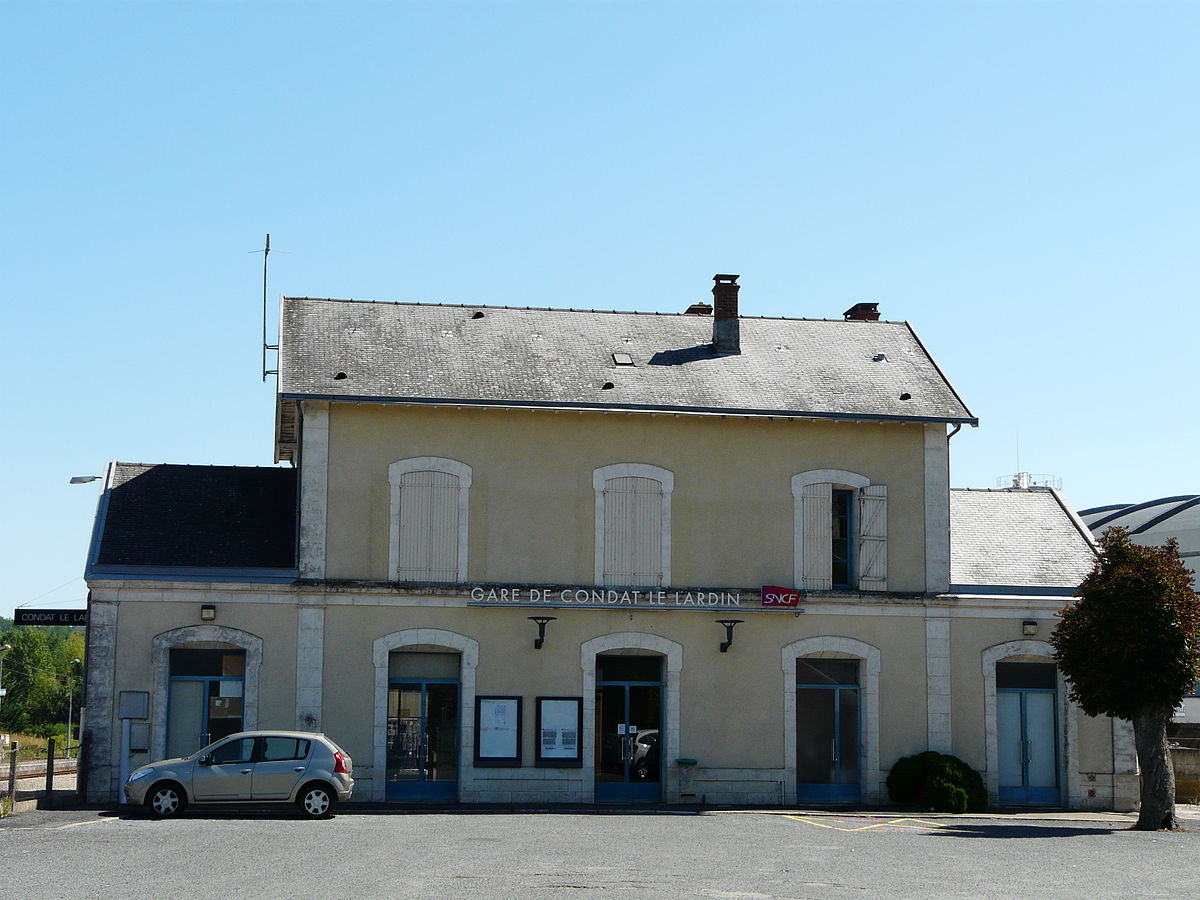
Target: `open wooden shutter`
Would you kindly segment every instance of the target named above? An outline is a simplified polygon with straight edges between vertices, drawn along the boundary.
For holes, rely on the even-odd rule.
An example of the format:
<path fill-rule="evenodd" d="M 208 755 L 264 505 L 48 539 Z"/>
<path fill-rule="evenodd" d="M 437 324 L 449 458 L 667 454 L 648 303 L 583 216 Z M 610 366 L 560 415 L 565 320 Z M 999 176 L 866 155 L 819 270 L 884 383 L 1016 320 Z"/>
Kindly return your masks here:
<path fill-rule="evenodd" d="M 827 483 L 803 485 L 801 496 L 803 591 L 827 591 L 832 589 L 832 545 L 831 541 L 832 503 L 832 485 Z"/>
<path fill-rule="evenodd" d="M 870 485 L 859 490 L 859 515 L 858 586 L 861 591 L 887 591 L 887 485 Z"/>

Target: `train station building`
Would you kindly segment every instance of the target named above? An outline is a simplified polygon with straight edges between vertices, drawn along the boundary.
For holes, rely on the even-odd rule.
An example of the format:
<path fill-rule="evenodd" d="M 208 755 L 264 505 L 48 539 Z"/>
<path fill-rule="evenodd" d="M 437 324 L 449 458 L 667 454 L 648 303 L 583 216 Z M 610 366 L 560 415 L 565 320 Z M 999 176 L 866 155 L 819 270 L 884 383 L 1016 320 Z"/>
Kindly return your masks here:
<path fill-rule="evenodd" d="M 1059 611 L 1095 560 L 1090 533 L 1054 490 L 951 490 L 951 438 L 977 421 L 907 322 L 882 321 L 874 304 L 857 304 L 836 320 L 743 317 L 736 276 L 716 275 L 709 302 L 670 314 L 283 298 L 274 451 L 282 467 L 110 464 L 86 568 L 90 591 L 85 764 L 88 799 L 115 800 L 123 772 L 148 760 L 185 754 L 237 729 L 290 728 L 327 732 L 353 756 L 357 800 L 408 802 L 684 802 L 802 806 L 887 803 L 886 774 L 898 758 L 929 749 L 956 754 L 983 774 L 993 804 L 1129 809 L 1137 800 L 1136 766 L 1128 723 L 1085 716 L 1069 701 L 1047 642 Z"/>

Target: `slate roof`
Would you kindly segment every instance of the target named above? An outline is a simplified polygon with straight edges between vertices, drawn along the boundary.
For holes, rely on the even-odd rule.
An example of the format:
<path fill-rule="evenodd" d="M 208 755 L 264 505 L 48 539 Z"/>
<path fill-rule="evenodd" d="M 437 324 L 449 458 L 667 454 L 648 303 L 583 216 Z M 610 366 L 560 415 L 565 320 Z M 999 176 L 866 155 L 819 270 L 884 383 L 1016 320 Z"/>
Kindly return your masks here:
<path fill-rule="evenodd" d="M 184 569 L 285 571 L 296 567 L 296 496 L 297 474 L 295 469 L 216 466 L 155 465 L 116 462 L 111 465 L 97 521 L 89 575 Z"/>
<path fill-rule="evenodd" d="M 650 410 L 977 423 L 976 419 L 955 392 L 907 323 L 741 317 L 741 355 L 715 356 L 711 349 L 713 317 L 694 315 L 371 302 L 288 297 L 281 304 L 279 383 L 280 397 L 519 406 Z M 618 365 L 613 354 L 629 354 L 634 365 Z"/>
<path fill-rule="evenodd" d="M 1070 595 L 1094 565 L 1095 553 L 1089 532 L 1056 491 L 1046 488 L 990 490 L 952 489 L 950 493 L 951 591 L 962 593 L 1036 593 Z"/>

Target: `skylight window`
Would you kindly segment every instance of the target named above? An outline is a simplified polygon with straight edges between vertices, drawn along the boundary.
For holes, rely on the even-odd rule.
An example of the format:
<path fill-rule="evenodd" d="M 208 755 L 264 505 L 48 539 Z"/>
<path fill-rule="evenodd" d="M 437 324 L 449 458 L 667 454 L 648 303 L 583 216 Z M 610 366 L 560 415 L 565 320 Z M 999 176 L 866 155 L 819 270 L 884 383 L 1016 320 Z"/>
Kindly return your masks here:
<path fill-rule="evenodd" d="M 615 364 L 619 366 L 633 366 L 634 362 L 630 354 L 618 352 L 612 355 Z"/>

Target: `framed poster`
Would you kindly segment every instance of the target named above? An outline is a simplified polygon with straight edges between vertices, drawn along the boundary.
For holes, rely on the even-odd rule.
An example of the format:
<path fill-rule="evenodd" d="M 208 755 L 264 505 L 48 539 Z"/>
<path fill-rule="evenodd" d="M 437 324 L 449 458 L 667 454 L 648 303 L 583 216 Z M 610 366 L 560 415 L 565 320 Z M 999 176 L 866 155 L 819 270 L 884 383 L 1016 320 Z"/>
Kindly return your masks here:
<path fill-rule="evenodd" d="M 476 698 L 475 721 L 476 744 L 475 766 L 502 766 L 509 767 L 521 765 L 521 714 L 522 698 L 515 696 L 480 696 Z"/>
<path fill-rule="evenodd" d="M 537 697 L 536 728 L 537 742 L 536 765 L 546 767 L 581 767 L 582 697 Z"/>

